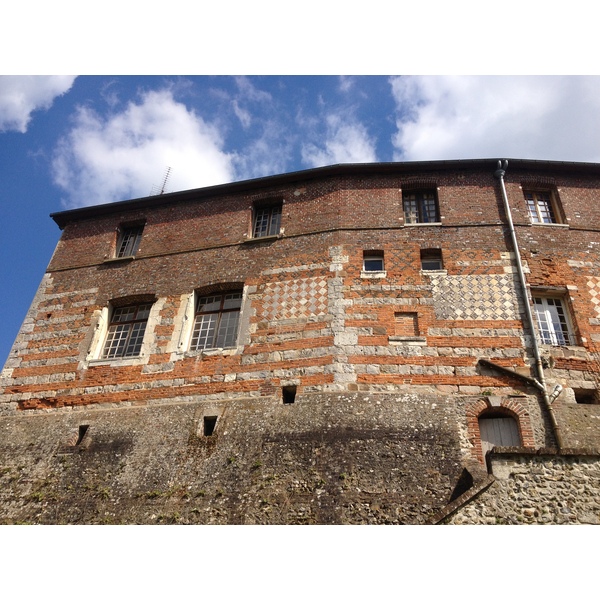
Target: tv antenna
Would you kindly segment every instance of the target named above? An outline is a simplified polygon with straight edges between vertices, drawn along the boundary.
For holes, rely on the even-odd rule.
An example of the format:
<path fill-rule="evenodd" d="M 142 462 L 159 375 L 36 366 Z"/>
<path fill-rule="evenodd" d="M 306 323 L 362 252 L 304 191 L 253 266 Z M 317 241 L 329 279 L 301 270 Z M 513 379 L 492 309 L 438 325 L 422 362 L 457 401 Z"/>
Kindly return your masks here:
<path fill-rule="evenodd" d="M 162 184 L 159 189 L 157 186 L 153 186 L 150 195 L 161 195 L 165 193 L 168 179 L 170 175 L 171 171 L 171 167 L 167 167 L 163 179 Z"/>

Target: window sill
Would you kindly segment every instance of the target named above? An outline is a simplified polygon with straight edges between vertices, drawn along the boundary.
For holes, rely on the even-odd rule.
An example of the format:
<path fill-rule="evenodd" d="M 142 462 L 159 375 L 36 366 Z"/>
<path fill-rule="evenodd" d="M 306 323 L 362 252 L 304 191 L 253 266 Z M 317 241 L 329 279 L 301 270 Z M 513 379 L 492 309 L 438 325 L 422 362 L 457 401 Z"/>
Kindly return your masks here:
<path fill-rule="evenodd" d="M 102 262 L 105 264 L 110 263 L 118 263 L 127 262 L 135 260 L 135 256 L 126 256 L 122 257 L 117 257 L 106 259 Z"/>
<path fill-rule="evenodd" d="M 243 240 L 243 243 L 256 243 L 268 241 L 273 241 L 279 239 L 280 239 L 284 236 L 280 233 L 281 234 L 267 236 L 257 237 L 253 237 Z"/>
<path fill-rule="evenodd" d="M 87 361 L 88 367 L 103 366 L 120 367 L 141 365 L 147 363 L 147 357 L 140 355 L 135 357 L 114 358 L 106 359 L 91 359 Z"/>
<path fill-rule="evenodd" d="M 387 271 L 361 271 L 361 278 L 372 279 L 382 279 L 387 277 Z"/>
<path fill-rule="evenodd" d="M 433 222 L 429 223 L 404 223 L 404 226 L 409 227 L 418 227 L 437 226 L 441 226 L 443 222 Z"/>
<path fill-rule="evenodd" d="M 546 227 L 563 228 L 567 229 L 571 226 L 569 224 L 561 223 L 533 223 L 532 221 L 531 225 L 535 227 L 541 226 L 542 227 Z"/>
<path fill-rule="evenodd" d="M 211 348 L 200 350 L 189 350 L 183 353 L 184 357 L 201 357 L 224 356 L 228 356 L 235 355 L 238 351 L 238 347 L 228 347 L 224 348 Z"/>
<path fill-rule="evenodd" d="M 447 271 L 446 269 L 442 269 L 438 270 L 428 269 L 430 270 L 421 270 L 421 274 L 424 275 L 447 275 Z"/>
<path fill-rule="evenodd" d="M 418 336 L 388 336 L 388 342 L 392 344 L 419 345 L 426 345 L 426 338 Z"/>

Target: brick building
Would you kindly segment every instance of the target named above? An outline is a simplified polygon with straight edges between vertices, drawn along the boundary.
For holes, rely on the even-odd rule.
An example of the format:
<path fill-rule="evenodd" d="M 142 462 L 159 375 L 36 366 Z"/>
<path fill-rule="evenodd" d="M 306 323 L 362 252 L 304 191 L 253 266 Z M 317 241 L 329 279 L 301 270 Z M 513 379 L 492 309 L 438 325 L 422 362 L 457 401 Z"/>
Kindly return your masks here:
<path fill-rule="evenodd" d="M 598 345 L 600 341 L 600 164 L 518 160 L 461 160 L 433 162 L 341 165 L 61 212 L 51 215 L 63 233 L 0 379 L 0 518 L 2 522 L 87 523 L 377 523 L 600 522 L 600 425 Z"/>

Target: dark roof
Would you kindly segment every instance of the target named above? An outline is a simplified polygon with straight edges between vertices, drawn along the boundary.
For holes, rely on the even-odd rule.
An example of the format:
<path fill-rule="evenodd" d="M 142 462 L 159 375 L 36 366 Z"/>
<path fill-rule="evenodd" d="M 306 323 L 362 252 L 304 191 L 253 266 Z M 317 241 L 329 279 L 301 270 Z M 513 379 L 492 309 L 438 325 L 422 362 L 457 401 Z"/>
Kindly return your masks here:
<path fill-rule="evenodd" d="M 115 202 L 56 212 L 50 215 L 62 230 L 68 222 L 92 218 L 126 210 L 154 207 L 179 201 L 194 200 L 239 192 L 251 191 L 265 187 L 336 176 L 414 173 L 443 170 L 473 168 L 488 168 L 493 175 L 499 159 L 465 159 L 429 161 L 339 164 L 246 180 L 206 187 Z M 523 159 L 508 159 L 507 177 L 513 168 L 552 172 L 582 172 L 600 174 L 600 163 L 551 161 Z"/>

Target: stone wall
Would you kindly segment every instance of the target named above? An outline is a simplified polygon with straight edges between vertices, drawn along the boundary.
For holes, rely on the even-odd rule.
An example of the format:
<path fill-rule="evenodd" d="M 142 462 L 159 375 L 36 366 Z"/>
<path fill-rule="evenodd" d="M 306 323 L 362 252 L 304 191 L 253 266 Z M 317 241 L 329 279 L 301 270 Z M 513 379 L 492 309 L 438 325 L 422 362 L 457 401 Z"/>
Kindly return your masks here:
<path fill-rule="evenodd" d="M 444 522 L 454 524 L 600 524 L 600 454 L 570 453 L 559 454 L 543 451 L 537 454 L 527 454 L 520 450 L 505 452 L 496 448 L 489 456 L 492 472 L 496 479 L 493 484 L 472 501 L 458 510 Z"/>
<path fill-rule="evenodd" d="M 291 405 L 269 396 L 225 402 L 198 402 L 188 397 L 175 404 L 71 410 L 30 411 L 24 415 L 0 418 L 0 517 L 3 523 L 360 523 L 423 524 L 460 492 L 463 469 L 455 402 L 435 396 L 340 394 L 299 394 Z M 218 417 L 213 435 L 204 436 L 204 417 Z"/>

